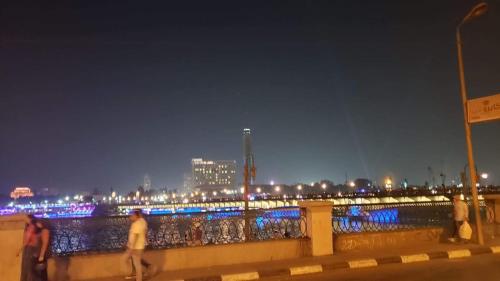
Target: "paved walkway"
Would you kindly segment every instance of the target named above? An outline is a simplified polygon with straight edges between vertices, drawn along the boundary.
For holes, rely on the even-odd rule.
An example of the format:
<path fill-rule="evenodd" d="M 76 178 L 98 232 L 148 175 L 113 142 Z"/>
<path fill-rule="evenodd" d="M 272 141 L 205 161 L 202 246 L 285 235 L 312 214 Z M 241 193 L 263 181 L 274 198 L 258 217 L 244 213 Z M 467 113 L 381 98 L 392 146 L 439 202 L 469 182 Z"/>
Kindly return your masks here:
<path fill-rule="evenodd" d="M 338 252 L 331 256 L 317 257 L 307 257 L 296 259 L 266 262 L 243 264 L 227 266 L 217 266 L 205 268 L 162 272 L 147 280 L 154 281 L 181 280 L 202 278 L 206 280 L 218 279 L 216 278 L 205 278 L 209 277 L 214 277 L 224 275 L 246 272 L 264 271 L 281 271 L 286 270 L 291 267 L 301 267 L 310 265 L 325 264 L 335 264 L 354 260 L 371 259 L 380 259 L 397 256 L 424 253 L 445 252 L 460 249 L 470 249 L 472 250 L 482 248 L 478 245 L 469 243 L 469 244 L 442 243 L 440 244 L 420 244 L 416 247 L 410 245 L 404 248 L 370 251 L 362 251 Z M 123 280 L 123 276 L 111 278 L 97 279 L 91 281 L 114 281 Z M 500 246 L 500 238 L 488 241 L 488 246 Z"/>

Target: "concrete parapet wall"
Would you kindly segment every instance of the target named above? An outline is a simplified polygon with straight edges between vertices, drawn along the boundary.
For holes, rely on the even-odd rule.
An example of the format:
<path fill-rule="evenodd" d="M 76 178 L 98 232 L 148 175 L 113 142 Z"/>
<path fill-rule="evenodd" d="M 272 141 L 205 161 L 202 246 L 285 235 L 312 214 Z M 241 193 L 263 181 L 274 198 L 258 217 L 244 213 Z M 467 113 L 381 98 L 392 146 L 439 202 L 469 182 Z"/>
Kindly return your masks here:
<path fill-rule="evenodd" d="M 334 251 L 344 252 L 349 251 L 368 250 L 372 250 L 392 248 L 397 248 L 410 246 L 417 246 L 420 244 L 424 244 L 435 243 L 436 245 L 442 240 L 444 231 L 443 228 L 420 228 L 422 229 L 394 231 L 380 232 L 368 233 L 370 232 L 335 235 L 333 239 L 334 245 Z"/>
<path fill-rule="evenodd" d="M 288 240 L 278 240 L 258 242 L 239 243 L 223 245 L 215 245 L 179 248 L 163 250 L 154 250 L 146 251 L 145 258 L 149 261 L 158 266 L 161 271 L 211 267 L 216 266 L 289 259 L 297 258 L 305 256 L 308 239 L 292 239 Z M 54 258 L 49 260 L 49 275 L 52 280 L 64 280 L 65 274 L 73 281 L 124 275 L 120 265 L 120 257 L 122 253 L 115 253 L 111 254 L 100 254 L 80 256 Z"/>
<path fill-rule="evenodd" d="M 24 225 L 23 216 L 0 216 L 0 247 L 1 251 L 0 258 L 0 280 L 11 280 L 15 281 L 19 280 L 20 273 L 21 255 L 17 256 L 16 255 L 21 248 L 23 241 Z"/>

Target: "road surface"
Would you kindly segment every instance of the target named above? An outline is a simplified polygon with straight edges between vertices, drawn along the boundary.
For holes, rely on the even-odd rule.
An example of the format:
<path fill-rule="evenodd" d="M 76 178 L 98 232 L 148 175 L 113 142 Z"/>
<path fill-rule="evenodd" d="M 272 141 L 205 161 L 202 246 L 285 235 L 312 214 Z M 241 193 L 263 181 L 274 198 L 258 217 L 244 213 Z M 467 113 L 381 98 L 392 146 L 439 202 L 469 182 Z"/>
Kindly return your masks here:
<path fill-rule="evenodd" d="M 361 269 L 345 269 L 332 271 L 324 273 L 305 275 L 301 277 L 277 278 L 273 278 L 261 279 L 268 281 L 288 280 L 299 281 L 351 281 L 358 280 L 381 281 L 391 280 L 398 281 L 473 281 L 477 280 L 484 281 L 500 281 L 500 254 L 493 255 L 480 255 L 462 259 L 450 260 L 445 259 L 441 260 L 434 260 L 427 262 L 408 264 L 398 264 L 382 265 L 377 267 Z"/>

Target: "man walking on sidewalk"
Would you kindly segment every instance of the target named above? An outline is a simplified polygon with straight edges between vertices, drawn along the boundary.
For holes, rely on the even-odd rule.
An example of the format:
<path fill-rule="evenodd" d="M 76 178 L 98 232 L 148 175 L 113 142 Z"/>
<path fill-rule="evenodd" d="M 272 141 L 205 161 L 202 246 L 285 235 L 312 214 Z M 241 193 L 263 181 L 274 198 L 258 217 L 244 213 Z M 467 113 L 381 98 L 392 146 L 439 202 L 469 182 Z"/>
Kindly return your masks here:
<path fill-rule="evenodd" d="M 142 257 L 144 249 L 146 245 L 147 223 L 144 218 L 142 218 L 140 210 L 135 210 L 130 214 L 130 219 L 132 223 L 130 227 L 127 245 L 127 249 L 125 253 L 122 257 L 122 263 L 125 268 L 131 258 L 132 260 L 133 268 L 135 269 L 136 281 L 142 281 L 143 279 L 142 266 L 141 261 L 145 262 Z"/>

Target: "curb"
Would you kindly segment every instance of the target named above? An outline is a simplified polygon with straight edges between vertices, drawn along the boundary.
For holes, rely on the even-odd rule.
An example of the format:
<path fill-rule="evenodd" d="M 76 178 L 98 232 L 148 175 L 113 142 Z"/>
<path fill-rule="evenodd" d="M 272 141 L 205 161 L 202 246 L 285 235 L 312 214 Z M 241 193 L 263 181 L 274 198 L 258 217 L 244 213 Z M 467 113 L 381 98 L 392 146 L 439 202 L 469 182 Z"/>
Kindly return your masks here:
<path fill-rule="evenodd" d="M 325 272 L 341 269 L 351 269 L 375 267 L 388 264 L 404 264 L 420 262 L 425 262 L 438 259 L 451 259 L 466 258 L 479 255 L 488 254 L 500 254 L 500 246 L 493 246 L 489 247 L 482 247 L 467 249 L 459 249 L 455 250 L 434 252 L 414 254 L 410 255 L 392 256 L 380 258 L 362 259 L 336 262 L 332 263 L 298 266 L 280 269 L 244 272 L 241 273 L 185 279 L 175 281 L 240 281 L 257 280 L 266 277 L 287 277 Z"/>

